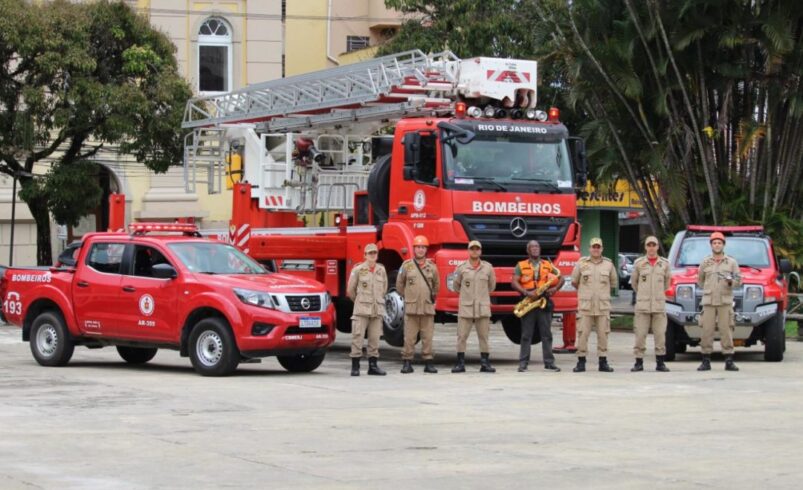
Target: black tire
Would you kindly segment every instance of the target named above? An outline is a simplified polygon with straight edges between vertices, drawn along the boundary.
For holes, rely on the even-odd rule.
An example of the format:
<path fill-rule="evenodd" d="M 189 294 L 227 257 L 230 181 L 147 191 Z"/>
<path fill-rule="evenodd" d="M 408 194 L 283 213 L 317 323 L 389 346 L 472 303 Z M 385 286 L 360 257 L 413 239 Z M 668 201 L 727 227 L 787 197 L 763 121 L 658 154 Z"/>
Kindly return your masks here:
<path fill-rule="evenodd" d="M 383 338 L 388 344 L 394 347 L 402 347 L 404 344 L 404 327 L 403 304 L 403 300 L 401 300 L 401 313 L 396 315 L 397 317 L 393 323 L 389 322 L 387 316 L 383 317 Z M 398 274 L 398 270 L 393 270 L 388 276 L 388 294 L 395 293 L 396 289 L 395 285 Z M 389 313 L 391 306 L 390 299 L 386 297 L 386 309 Z"/>
<path fill-rule="evenodd" d="M 278 362 L 289 372 L 311 372 L 318 368 L 322 363 L 325 357 L 326 352 L 318 354 L 304 354 L 293 356 L 277 356 Z"/>
<path fill-rule="evenodd" d="M 37 316 L 32 323 L 29 342 L 32 355 L 41 366 L 63 366 L 67 364 L 73 355 L 75 344 L 60 314 L 53 311 L 45 311 Z"/>
<path fill-rule="evenodd" d="M 521 320 L 515 316 L 504 316 L 501 321 L 504 332 L 510 341 L 519 346 L 521 342 Z M 535 345 L 541 342 L 540 333 L 536 328 L 533 334 L 532 345 Z"/>
<path fill-rule="evenodd" d="M 190 360 L 196 372 L 202 376 L 228 376 L 236 370 L 240 359 L 240 354 L 228 325 L 225 321 L 218 318 L 206 318 L 197 323 L 190 334 L 188 348 Z"/>
<path fill-rule="evenodd" d="M 368 191 L 368 199 L 372 206 L 375 217 L 378 222 L 383 223 L 387 221 L 389 216 L 390 173 L 391 167 L 391 153 L 378 158 L 371 170 L 368 177 L 367 187 Z"/>
<path fill-rule="evenodd" d="M 665 361 L 670 362 L 675 360 L 676 354 L 679 351 L 676 339 L 677 336 L 675 328 L 681 328 L 672 322 L 668 322 L 667 327 L 665 338 L 666 352 L 664 358 Z M 687 345 L 683 344 L 683 350 L 679 352 L 685 352 L 685 346 Z"/>
<path fill-rule="evenodd" d="M 153 359 L 155 356 L 158 350 L 157 348 L 143 348 L 123 346 L 117 346 L 116 348 L 121 358 L 129 364 L 144 364 Z"/>
<path fill-rule="evenodd" d="M 785 348 L 785 338 L 784 319 L 782 314 L 778 313 L 764 324 L 764 341 L 765 345 L 764 356 L 764 360 L 768 362 L 780 362 L 783 360 Z"/>
<path fill-rule="evenodd" d="M 350 333 L 352 330 L 352 322 L 351 317 L 353 313 L 353 303 L 351 300 L 343 298 L 344 299 L 338 299 L 335 305 L 336 319 L 336 326 L 337 330 L 343 333 Z"/>

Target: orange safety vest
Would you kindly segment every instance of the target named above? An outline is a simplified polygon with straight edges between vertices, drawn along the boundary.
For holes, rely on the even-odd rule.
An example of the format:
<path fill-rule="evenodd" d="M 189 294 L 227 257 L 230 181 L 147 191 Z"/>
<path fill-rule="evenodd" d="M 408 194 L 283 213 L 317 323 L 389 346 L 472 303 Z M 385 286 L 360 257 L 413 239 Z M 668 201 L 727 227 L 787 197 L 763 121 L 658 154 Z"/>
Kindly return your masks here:
<path fill-rule="evenodd" d="M 553 273 L 553 267 L 550 261 L 542 258 L 540 261 L 540 268 L 537 278 L 534 273 L 534 269 L 529 259 L 526 259 L 518 263 L 521 273 L 519 280 L 520 284 L 527 290 L 531 290 L 544 284 L 548 279 L 548 275 Z"/>

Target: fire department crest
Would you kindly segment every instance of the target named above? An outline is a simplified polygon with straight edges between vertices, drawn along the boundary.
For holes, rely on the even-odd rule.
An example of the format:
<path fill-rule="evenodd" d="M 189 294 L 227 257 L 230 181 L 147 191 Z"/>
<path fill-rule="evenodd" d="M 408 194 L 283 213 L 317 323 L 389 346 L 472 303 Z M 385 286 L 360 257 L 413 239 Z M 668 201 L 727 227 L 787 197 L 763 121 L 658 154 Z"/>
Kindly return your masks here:
<path fill-rule="evenodd" d="M 146 316 L 149 316 L 153 314 L 155 307 L 155 302 L 152 296 L 148 294 L 145 294 L 140 297 L 139 302 L 139 309 L 142 314 Z"/>

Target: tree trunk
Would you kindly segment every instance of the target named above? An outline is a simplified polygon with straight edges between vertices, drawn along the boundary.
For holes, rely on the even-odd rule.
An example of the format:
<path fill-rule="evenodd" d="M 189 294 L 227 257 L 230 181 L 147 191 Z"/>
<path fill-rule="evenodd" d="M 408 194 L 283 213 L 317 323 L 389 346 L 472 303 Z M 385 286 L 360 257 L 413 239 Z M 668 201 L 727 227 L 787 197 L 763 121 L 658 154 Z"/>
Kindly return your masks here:
<path fill-rule="evenodd" d="M 41 266 L 48 266 L 53 265 L 50 226 L 50 218 L 46 198 L 38 198 L 26 203 L 35 221 L 37 229 L 37 264 Z"/>

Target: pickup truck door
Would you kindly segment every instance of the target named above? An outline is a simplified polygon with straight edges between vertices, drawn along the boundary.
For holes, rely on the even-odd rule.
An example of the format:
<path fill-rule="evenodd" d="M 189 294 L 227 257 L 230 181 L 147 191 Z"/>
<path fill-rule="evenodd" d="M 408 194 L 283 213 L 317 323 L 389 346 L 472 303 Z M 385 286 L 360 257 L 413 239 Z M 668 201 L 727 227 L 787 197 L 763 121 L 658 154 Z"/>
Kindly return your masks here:
<path fill-rule="evenodd" d="M 127 244 L 116 242 L 104 242 L 96 241 L 91 243 L 83 262 L 77 265 L 72 287 L 72 295 L 75 314 L 79 329 L 88 335 L 108 337 L 119 337 L 121 330 L 121 323 L 119 315 L 119 310 L 121 299 L 120 283 L 122 278 L 120 274 L 123 254 Z"/>
<path fill-rule="evenodd" d="M 125 338 L 175 343 L 179 341 L 180 327 L 177 323 L 177 303 L 179 286 L 178 279 L 163 279 L 154 277 L 151 270 L 154 265 L 167 263 L 175 267 L 162 251 L 152 246 L 136 244 L 132 246 L 132 250 L 124 266 L 126 270 L 121 283 L 122 306 L 120 312 Z"/>

